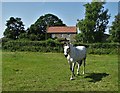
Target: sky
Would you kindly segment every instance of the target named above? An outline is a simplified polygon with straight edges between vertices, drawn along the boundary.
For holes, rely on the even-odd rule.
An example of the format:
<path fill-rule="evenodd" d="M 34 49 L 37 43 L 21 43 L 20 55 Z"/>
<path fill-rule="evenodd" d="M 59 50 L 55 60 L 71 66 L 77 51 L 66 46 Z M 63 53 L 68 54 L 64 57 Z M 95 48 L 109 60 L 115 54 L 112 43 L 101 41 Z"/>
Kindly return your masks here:
<path fill-rule="evenodd" d="M 68 26 L 75 26 L 77 21 L 77 19 L 83 19 L 85 15 L 85 9 L 83 5 L 88 2 L 46 2 L 46 0 L 42 0 L 45 2 L 8 2 L 9 0 L 8 1 L 6 0 L 6 3 L 5 1 L 0 3 L 0 10 L 1 8 L 2 12 L 0 12 L 0 19 L 1 21 L 2 18 L 2 22 L 0 21 L 1 25 L 0 28 L 0 38 L 3 37 L 3 33 L 5 28 L 6 28 L 5 23 L 6 25 L 6 20 L 9 20 L 10 17 L 17 17 L 21 18 L 25 26 L 25 29 L 29 27 L 30 27 L 30 25 L 34 23 L 40 16 L 50 13 L 55 15 L 63 21 L 63 23 L 64 23 Z M 105 6 L 104 4 L 105 9 L 109 9 L 109 13 L 111 16 L 109 24 L 110 26 L 113 20 L 114 22 L 114 16 L 117 15 L 118 11 L 118 2 L 106 2 Z M 109 31 L 105 32 L 108 33 L 108 32 Z"/>

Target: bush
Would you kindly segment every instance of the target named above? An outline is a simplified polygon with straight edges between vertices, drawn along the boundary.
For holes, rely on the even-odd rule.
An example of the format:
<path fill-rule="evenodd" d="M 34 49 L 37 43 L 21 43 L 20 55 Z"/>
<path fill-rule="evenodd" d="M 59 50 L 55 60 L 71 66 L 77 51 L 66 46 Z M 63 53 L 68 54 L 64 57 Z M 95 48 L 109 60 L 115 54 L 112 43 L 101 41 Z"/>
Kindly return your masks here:
<path fill-rule="evenodd" d="M 40 52 L 63 52 L 63 43 L 60 43 L 60 42 L 56 40 L 49 39 L 45 41 L 22 41 L 24 40 L 20 41 L 21 40 L 13 41 L 5 41 L 2 47 L 3 50 L 14 51 L 25 51 Z M 75 46 L 82 45 L 87 47 L 87 53 L 92 54 L 118 54 L 118 48 L 120 48 L 120 44 L 118 43 L 99 43 L 87 44 L 77 43 L 72 44 Z"/>
<path fill-rule="evenodd" d="M 88 50 L 89 54 L 118 54 L 118 49 L 120 46 L 120 44 L 118 43 L 96 43 L 94 44 L 89 44 L 89 50 L 88 48 L 89 52 Z"/>
<path fill-rule="evenodd" d="M 90 44 L 78 43 L 74 43 L 74 46 L 80 46 L 78 45 L 87 47 L 87 50 L 89 54 L 118 54 L 118 48 L 120 48 L 120 44 L 118 43 L 94 43 Z"/>
<path fill-rule="evenodd" d="M 2 47 L 3 50 L 14 51 L 25 51 L 40 52 L 62 52 L 63 51 L 62 48 L 62 44 L 61 43 L 54 40 L 48 40 L 46 41 L 11 41 L 5 42 L 5 43 Z"/>

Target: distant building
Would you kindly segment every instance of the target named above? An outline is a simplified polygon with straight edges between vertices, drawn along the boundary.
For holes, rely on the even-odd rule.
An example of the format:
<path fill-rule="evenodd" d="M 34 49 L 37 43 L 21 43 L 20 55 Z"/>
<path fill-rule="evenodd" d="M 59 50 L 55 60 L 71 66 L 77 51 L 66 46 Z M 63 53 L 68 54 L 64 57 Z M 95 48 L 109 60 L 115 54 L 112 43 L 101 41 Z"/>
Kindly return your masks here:
<path fill-rule="evenodd" d="M 51 38 L 61 38 L 69 40 L 72 40 L 73 41 L 75 36 L 77 33 L 77 28 L 74 26 L 56 26 L 54 27 L 48 27 L 47 31 L 48 32 L 46 33 L 51 35 Z"/>

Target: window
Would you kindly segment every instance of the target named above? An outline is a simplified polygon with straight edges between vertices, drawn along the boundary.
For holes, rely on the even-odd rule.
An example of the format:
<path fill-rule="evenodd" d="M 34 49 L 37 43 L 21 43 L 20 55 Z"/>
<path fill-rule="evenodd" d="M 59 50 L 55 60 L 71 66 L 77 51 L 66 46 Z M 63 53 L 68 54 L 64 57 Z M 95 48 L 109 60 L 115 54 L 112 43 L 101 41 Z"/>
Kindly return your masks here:
<path fill-rule="evenodd" d="M 62 39 L 64 36 L 62 33 L 61 35 Z"/>
<path fill-rule="evenodd" d="M 68 34 L 68 37 L 72 36 L 70 35 L 72 34 Z"/>
<path fill-rule="evenodd" d="M 52 38 L 55 38 L 55 34 L 52 34 Z"/>

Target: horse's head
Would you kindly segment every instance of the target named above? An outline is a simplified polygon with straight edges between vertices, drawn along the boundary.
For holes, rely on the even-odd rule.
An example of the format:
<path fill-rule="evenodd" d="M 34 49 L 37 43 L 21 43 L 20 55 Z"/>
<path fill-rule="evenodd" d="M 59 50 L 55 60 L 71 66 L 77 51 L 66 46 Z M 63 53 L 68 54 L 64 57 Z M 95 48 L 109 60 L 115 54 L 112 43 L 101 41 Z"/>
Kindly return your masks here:
<path fill-rule="evenodd" d="M 67 57 L 70 52 L 70 44 L 66 43 L 65 45 L 64 43 L 64 56 Z"/>

